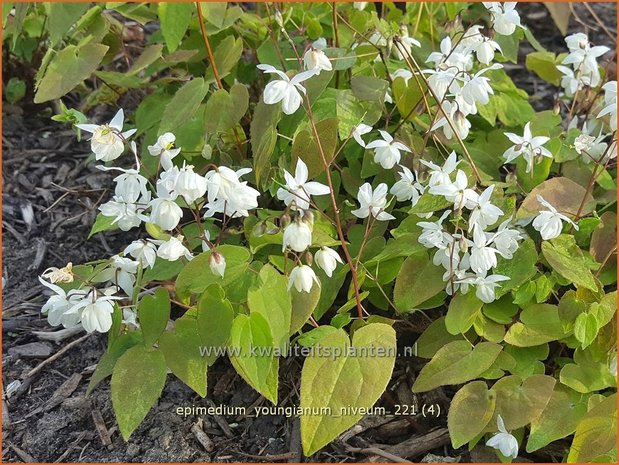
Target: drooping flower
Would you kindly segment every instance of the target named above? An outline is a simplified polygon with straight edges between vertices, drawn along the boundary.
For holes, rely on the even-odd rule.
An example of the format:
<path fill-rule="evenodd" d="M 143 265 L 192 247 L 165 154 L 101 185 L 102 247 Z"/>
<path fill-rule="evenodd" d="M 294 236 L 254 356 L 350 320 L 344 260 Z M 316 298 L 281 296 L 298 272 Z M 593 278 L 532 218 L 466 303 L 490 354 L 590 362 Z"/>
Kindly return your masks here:
<path fill-rule="evenodd" d="M 79 324 L 79 315 L 67 312 L 77 301 L 77 294 L 73 294 L 72 300 L 62 288 L 46 281 L 39 276 L 39 280 L 41 284 L 51 290 L 54 294 L 50 296 L 41 309 L 42 314 L 47 314 L 48 321 L 51 326 L 57 326 L 62 324 L 66 328 L 74 327 Z M 83 297 L 85 292 L 80 295 Z"/>
<path fill-rule="evenodd" d="M 298 216 L 284 229 L 283 238 L 282 251 L 284 251 L 288 248 L 299 253 L 305 251 L 312 243 L 312 226 L 311 222 Z"/>
<path fill-rule="evenodd" d="M 360 146 L 365 148 L 366 144 L 361 137 L 362 136 L 372 131 L 373 127 L 363 123 L 358 124 L 353 131 L 352 135 L 355 140 Z"/>
<path fill-rule="evenodd" d="M 548 149 L 542 146 L 551 139 L 545 136 L 533 136 L 530 129 L 530 123 L 527 123 L 524 128 L 523 136 L 519 136 L 513 133 L 505 133 L 505 135 L 514 145 L 506 150 L 503 155 L 506 163 L 510 163 L 521 155 L 527 162 L 527 173 L 531 172 L 536 157 L 541 156 L 550 158 L 554 157 Z"/>
<path fill-rule="evenodd" d="M 165 260 L 172 261 L 176 261 L 182 257 L 184 257 L 188 260 L 192 260 L 194 255 L 184 246 L 183 241 L 184 238 L 181 234 L 175 237 L 173 236 L 166 241 L 161 242 L 157 250 L 157 256 Z"/>
<path fill-rule="evenodd" d="M 357 197 L 360 204 L 360 208 L 352 211 L 351 213 L 358 218 L 366 218 L 371 215 L 377 220 L 384 221 L 395 219 L 396 218 L 384 211 L 387 202 L 386 197 L 388 190 L 386 183 L 380 183 L 374 191 L 369 183 L 364 183 L 359 189 L 358 195 Z"/>
<path fill-rule="evenodd" d="M 412 206 L 415 206 L 424 190 L 424 187 L 418 182 L 417 173 L 413 173 L 409 168 L 400 165 L 402 171 L 398 173 L 401 178 L 390 188 L 390 193 L 396 196 L 397 201 L 411 201 Z"/>
<path fill-rule="evenodd" d="M 475 287 L 475 294 L 483 303 L 491 303 L 496 300 L 495 289 L 500 286 L 499 282 L 506 281 L 510 279 L 508 276 L 494 274 L 489 276 L 483 276 L 469 277 L 456 281 L 459 284 L 463 284 Z M 461 292 L 466 293 L 461 286 Z"/>
<path fill-rule="evenodd" d="M 418 240 L 424 247 L 429 248 L 437 247 L 441 249 L 446 247 L 445 243 L 446 239 L 445 236 L 450 236 L 444 232 L 442 224 L 452 211 L 447 209 L 436 222 L 431 222 L 421 221 L 416 224 L 423 229 L 423 230 L 418 239 Z"/>
<path fill-rule="evenodd" d="M 533 226 L 535 230 L 539 231 L 543 240 L 549 240 L 558 237 L 561 233 L 564 221 L 570 224 L 578 231 L 578 226 L 570 218 L 563 214 L 558 212 L 555 207 L 545 200 L 539 193 L 537 196 L 537 201 L 549 210 L 540 210 L 538 214 L 533 221 Z"/>
<path fill-rule="evenodd" d="M 96 274 L 92 279 L 93 282 L 98 283 L 112 282 L 123 290 L 127 296 L 132 297 L 135 285 L 138 262 L 115 254 L 110 260 L 108 266 Z"/>
<path fill-rule="evenodd" d="M 154 145 L 149 145 L 147 148 L 151 156 L 159 156 L 162 168 L 167 171 L 173 167 L 172 159 L 176 157 L 180 152 L 182 148 L 174 148 L 174 145 L 176 137 L 173 133 L 167 132 L 158 137 L 158 138 Z"/>
<path fill-rule="evenodd" d="M 332 272 L 336 269 L 337 263 L 344 264 L 339 254 L 334 250 L 328 247 L 324 246 L 319 250 L 317 251 L 314 258 L 316 263 L 325 273 L 328 277 L 332 277 Z"/>
<path fill-rule="evenodd" d="M 400 151 L 411 152 L 411 151 L 407 146 L 400 142 L 394 140 L 390 134 L 383 130 L 378 130 L 384 140 L 376 140 L 371 142 L 366 145 L 366 149 L 374 149 L 374 161 L 386 169 L 390 169 L 400 162 L 401 156 Z"/>
<path fill-rule="evenodd" d="M 508 433 L 505 427 L 504 422 L 500 414 L 497 417 L 497 424 L 498 432 L 486 442 L 486 446 L 497 449 L 506 457 L 510 457 L 516 459 L 518 455 L 518 441 L 512 434 Z"/>
<path fill-rule="evenodd" d="M 444 196 L 445 199 L 453 203 L 457 211 L 463 208 L 472 209 L 476 207 L 478 198 L 478 194 L 472 189 L 468 187 L 468 179 L 465 172 L 459 169 L 456 174 L 456 178 L 454 182 L 431 187 L 429 191 L 431 194 Z"/>
<path fill-rule="evenodd" d="M 617 129 L 617 80 L 613 81 L 610 81 L 603 85 L 602 88 L 605 92 L 604 97 L 604 101 L 605 107 L 598 113 L 597 118 L 601 118 L 607 115 L 610 115 L 610 119 L 609 124 L 611 130 L 616 131 Z"/>
<path fill-rule="evenodd" d="M 171 231 L 178 225 L 183 215 L 182 208 L 175 202 L 174 197 L 161 191 L 157 193 L 160 196 L 150 201 L 151 211 L 149 222 L 157 225 L 166 231 Z"/>
<path fill-rule="evenodd" d="M 138 261 L 144 269 L 148 267 L 153 268 L 156 260 L 157 252 L 157 248 L 156 244 L 148 240 L 141 240 L 143 239 L 134 241 L 125 248 L 123 252 L 124 254 L 128 254 Z"/>
<path fill-rule="evenodd" d="M 288 206 L 294 209 L 309 210 L 311 195 L 326 195 L 330 193 L 330 187 L 314 181 L 307 182 L 309 174 L 307 166 L 303 160 L 299 157 L 296 166 L 294 178 L 288 171 L 284 170 L 284 176 L 286 183 L 286 188 L 279 188 L 277 192 L 277 198 L 283 201 Z"/>
<path fill-rule="evenodd" d="M 304 66 L 306 70 L 315 70 L 317 76 L 323 70 L 327 71 L 331 71 L 333 68 L 331 62 L 325 53 L 320 49 L 314 47 L 310 47 L 304 54 L 303 59 Z"/>
<path fill-rule="evenodd" d="M 121 298 L 112 295 L 113 289 L 107 289 L 101 296 L 98 290 L 93 289 L 83 298 L 69 309 L 68 313 L 73 314 L 78 316 L 84 329 L 89 333 L 96 331 L 101 333 L 105 333 L 109 331 L 112 325 L 112 314 L 114 311 L 114 306 L 113 301 Z"/>
<path fill-rule="evenodd" d="M 429 174 L 428 185 L 430 187 L 442 185 L 451 183 L 451 179 L 450 177 L 451 173 L 455 171 L 459 162 L 457 159 L 455 151 L 452 151 L 442 167 L 439 166 L 432 162 L 420 159 L 420 163 L 429 168 L 430 168 Z"/>
<path fill-rule="evenodd" d="M 492 203 L 490 199 L 496 185 L 492 185 L 487 188 L 478 196 L 476 204 L 469 217 L 468 226 L 470 232 L 476 225 L 483 230 L 487 227 L 493 225 L 503 213 L 501 209 Z"/>
<path fill-rule="evenodd" d="M 175 184 L 174 189 L 177 194 L 183 197 L 185 201 L 188 205 L 192 205 L 197 200 L 203 197 L 207 190 L 207 182 L 205 178 L 194 171 L 192 165 L 184 165 L 179 171 Z"/>
<path fill-rule="evenodd" d="M 109 201 L 99 206 L 102 215 L 115 218 L 112 224 L 117 224 L 122 231 L 127 231 L 140 225 L 144 221 L 148 221 L 148 217 L 143 213 L 147 206 L 150 200 L 150 191 L 148 191 L 147 196 L 140 199 L 140 203 L 127 202 L 120 197 L 115 196 Z"/>
<path fill-rule="evenodd" d="M 223 278 L 225 273 L 226 267 L 226 261 L 224 256 L 220 253 L 214 250 L 209 257 L 209 266 L 212 273 L 217 276 Z"/>
<path fill-rule="evenodd" d="M 503 3 L 497 2 L 482 2 L 484 6 L 488 9 L 491 14 L 494 30 L 499 34 L 509 36 L 515 32 L 516 26 L 521 27 L 520 18 L 518 13 L 515 9 L 517 2 L 507 2 Z"/>
<path fill-rule="evenodd" d="M 134 134 L 138 129 L 134 129 L 122 132 L 124 121 L 124 114 L 121 108 L 109 123 L 101 125 L 87 124 L 77 124 L 76 127 L 87 132 L 92 133 L 91 144 L 91 151 L 95 154 L 95 159 L 106 162 L 111 161 L 119 157 L 124 152 L 125 146 L 124 141 Z"/>
<path fill-rule="evenodd" d="M 473 241 L 469 241 L 471 246 L 470 251 L 470 266 L 473 271 L 479 275 L 485 275 L 486 272 L 497 266 L 497 259 L 496 255 L 497 251 L 495 248 L 489 246 L 490 242 L 481 228 L 477 227 L 473 231 Z"/>
<path fill-rule="evenodd" d="M 496 232 L 492 234 L 491 243 L 500 255 L 507 259 L 512 259 L 515 252 L 519 246 L 518 241 L 523 239 L 523 237 L 520 231 L 507 227 L 511 224 L 511 219 L 508 219 L 500 224 Z"/>
<path fill-rule="evenodd" d="M 263 98 L 265 104 L 276 104 L 281 102 L 283 112 L 288 115 L 295 113 L 301 105 L 302 101 L 302 97 L 301 93 L 305 94 L 307 90 L 300 84 L 318 73 L 313 69 L 299 73 L 291 79 L 283 72 L 268 64 L 260 64 L 256 67 L 266 73 L 277 74 L 281 79 L 275 80 L 268 83 L 264 89 Z"/>
<path fill-rule="evenodd" d="M 294 286 L 297 291 L 309 293 L 315 283 L 320 286 L 318 278 L 312 268 L 306 265 L 300 265 L 295 267 L 294 267 L 289 276 L 288 289 L 289 290 Z"/>

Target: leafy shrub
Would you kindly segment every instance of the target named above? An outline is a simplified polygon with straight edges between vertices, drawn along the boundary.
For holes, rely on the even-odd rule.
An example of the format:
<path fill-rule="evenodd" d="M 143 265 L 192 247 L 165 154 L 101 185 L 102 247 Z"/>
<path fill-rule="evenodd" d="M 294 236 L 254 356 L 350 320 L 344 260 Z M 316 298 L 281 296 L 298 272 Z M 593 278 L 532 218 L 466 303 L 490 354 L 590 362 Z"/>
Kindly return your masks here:
<path fill-rule="evenodd" d="M 99 168 L 117 171 L 115 194 L 101 206 L 92 234 L 118 228 L 124 231 L 144 225 L 147 235 L 110 259 L 45 271 L 40 281 L 54 292 L 43 309 L 51 323 L 108 333 L 108 348 L 92 377 L 89 391 L 111 374 L 112 399 L 122 436 L 128 438 L 158 399 L 169 370 L 202 397 L 207 394 L 207 368 L 225 355 L 245 381 L 275 405 L 278 400 L 278 360 L 293 348 L 304 348 L 299 407 L 304 453 L 312 455 L 361 418 L 362 414 L 336 414 L 343 407 L 369 408 L 381 397 L 390 379 L 396 356 L 396 322 L 424 315 L 432 321 L 413 347 L 415 356 L 427 360 L 412 388 L 418 393 L 449 385 L 461 385 L 449 409 L 448 424 L 453 447 L 473 446 L 483 439 L 504 459 L 515 458 L 520 447 L 531 453 L 554 441 L 574 435 L 566 461 L 615 461 L 616 389 L 616 81 L 608 82 L 598 62 L 610 49 L 591 44 L 583 33 L 566 37 L 567 54 L 544 50 L 522 23 L 513 3 L 460 4 L 407 4 L 402 11 L 393 5 L 305 3 L 249 7 L 210 3 L 139 3 L 15 5 L 5 29 L 5 46 L 24 60 L 40 41 L 48 44 L 36 80 L 35 103 L 81 96 L 79 111 L 62 105 L 57 121 L 74 124 L 78 133 L 87 134 Z M 558 88 L 559 97 L 553 109 L 535 111 L 528 94 L 511 80 L 506 64 L 517 62 L 522 39 L 536 48 L 524 58 L 527 69 Z M 119 110 L 108 124 L 87 123 L 84 114 L 96 105 L 114 105 L 135 94 L 142 98 L 130 115 Z M 128 53 L 122 33 L 126 21 L 160 25 L 147 35 L 138 57 Z M 333 414 L 313 413 L 330 406 Z"/>

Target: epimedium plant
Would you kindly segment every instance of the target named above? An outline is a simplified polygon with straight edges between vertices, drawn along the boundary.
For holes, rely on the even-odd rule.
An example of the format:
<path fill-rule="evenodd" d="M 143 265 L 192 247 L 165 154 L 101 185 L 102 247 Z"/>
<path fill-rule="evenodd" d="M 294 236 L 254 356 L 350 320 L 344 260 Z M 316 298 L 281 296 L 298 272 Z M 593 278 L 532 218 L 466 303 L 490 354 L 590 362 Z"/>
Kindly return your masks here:
<path fill-rule="evenodd" d="M 110 375 L 112 401 L 121 434 L 127 440 L 158 400 L 170 371 L 203 398 L 207 394 L 207 369 L 219 358 L 227 356 L 240 377 L 271 402 L 278 404 L 278 364 L 292 346 L 306 348 L 300 384 L 301 437 L 306 456 L 318 451 L 363 417 L 341 408 L 369 408 L 380 398 L 390 381 L 397 350 L 397 321 L 418 318 L 431 321 L 415 343 L 414 356 L 427 360 L 411 389 L 420 393 L 448 385 L 460 385 L 448 412 L 449 431 L 454 448 L 485 442 L 505 461 L 516 458 L 520 449 L 533 452 L 557 440 L 573 436 L 565 461 L 615 461 L 616 392 L 616 81 L 608 81 L 600 62 L 610 50 L 579 33 L 566 37 L 566 53 L 545 50 L 522 23 L 515 3 L 407 3 L 406 5 L 299 3 L 249 7 L 212 3 L 17 4 L 4 12 L 6 45 L 19 57 L 31 36 L 48 43 L 36 79 L 35 102 L 60 101 L 56 121 L 73 124 L 79 136 L 88 138 L 97 167 L 116 172 L 114 195 L 102 204 L 91 234 L 144 227 L 146 235 L 107 260 L 46 270 L 40 281 L 53 292 L 43 309 L 52 325 L 76 326 L 108 335 L 108 347 L 90 381 L 89 392 Z M 558 88 L 555 107 L 537 112 L 506 71 L 505 63 L 517 62 L 520 41 L 526 40 L 536 49 L 525 57 L 526 69 Z M 144 24 L 159 21 L 138 57 L 130 57 L 123 40 L 123 20 Z M 119 105 L 125 95 L 143 95 L 134 113 L 118 110 L 109 123 L 89 123 L 85 113 L 97 104 Z M 76 110 L 62 102 L 68 93 L 84 97 Z"/>

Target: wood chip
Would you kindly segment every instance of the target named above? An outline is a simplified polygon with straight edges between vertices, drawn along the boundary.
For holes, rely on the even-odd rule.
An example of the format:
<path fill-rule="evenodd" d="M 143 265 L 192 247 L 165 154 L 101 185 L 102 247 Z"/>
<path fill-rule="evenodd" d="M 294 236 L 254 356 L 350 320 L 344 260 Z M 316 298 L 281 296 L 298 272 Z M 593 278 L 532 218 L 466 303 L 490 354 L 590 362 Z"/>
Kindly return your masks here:
<path fill-rule="evenodd" d="M 203 430 L 203 422 L 201 418 L 193 425 L 192 424 L 191 431 L 197 440 L 203 447 L 207 452 L 212 452 L 215 446 L 213 442 Z"/>
<path fill-rule="evenodd" d="M 233 438 L 234 434 L 231 430 L 228 424 L 224 418 L 219 415 L 212 415 L 213 418 L 217 423 L 224 433 L 228 438 Z M 206 401 L 209 405 L 210 407 L 214 408 L 216 407 L 213 401 L 212 400 L 207 398 Z"/>
<path fill-rule="evenodd" d="M 21 460 L 26 463 L 35 463 L 39 461 L 35 459 L 35 458 L 25 451 L 21 449 L 13 444 L 10 445 L 10 446 L 12 450 L 16 453 Z"/>
<path fill-rule="evenodd" d="M 94 423 L 98 434 L 104 446 L 108 447 L 112 444 L 110 432 L 108 431 L 101 413 L 99 410 L 93 407 L 91 412 Z"/>
<path fill-rule="evenodd" d="M 27 414 L 25 418 L 31 417 L 39 413 L 51 410 L 62 403 L 67 398 L 76 390 L 82 378 L 81 374 L 75 373 L 70 377 L 60 386 L 56 390 L 48 401 L 42 406 Z"/>
<path fill-rule="evenodd" d="M 427 433 L 427 434 L 420 436 L 416 435 L 407 440 L 393 446 L 381 445 L 377 445 L 378 448 L 393 455 L 406 458 L 418 456 L 436 448 L 449 444 L 450 440 L 448 430 L 447 428 L 438 428 Z"/>
<path fill-rule="evenodd" d="M 9 348 L 8 353 L 11 356 L 22 358 L 44 358 L 50 356 L 52 351 L 52 347 L 50 344 L 42 342 L 34 342 L 18 346 Z"/>

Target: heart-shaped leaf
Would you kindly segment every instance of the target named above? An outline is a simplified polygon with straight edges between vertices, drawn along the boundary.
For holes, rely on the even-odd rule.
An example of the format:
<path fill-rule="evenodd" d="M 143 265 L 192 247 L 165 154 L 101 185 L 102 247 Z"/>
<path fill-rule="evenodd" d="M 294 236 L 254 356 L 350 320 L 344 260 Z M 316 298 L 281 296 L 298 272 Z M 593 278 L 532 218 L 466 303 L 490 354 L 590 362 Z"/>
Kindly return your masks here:
<path fill-rule="evenodd" d="M 301 416 L 301 435 L 304 453 L 308 456 L 314 453 L 352 426 L 363 416 L 363 409 L 370 409 L 383 393 L 391 376 L 395 361 L 396 344 L 395 331 L 388 324 L 374 323 L 357 330 L 353 335 L 352 346 L 345 331 L 341 330 L 331 332 L 319 340 L 313 348 L 312 354 L 306 358 L 302 371 L 301 386 L 301 410 L 311 412 Z"/>

